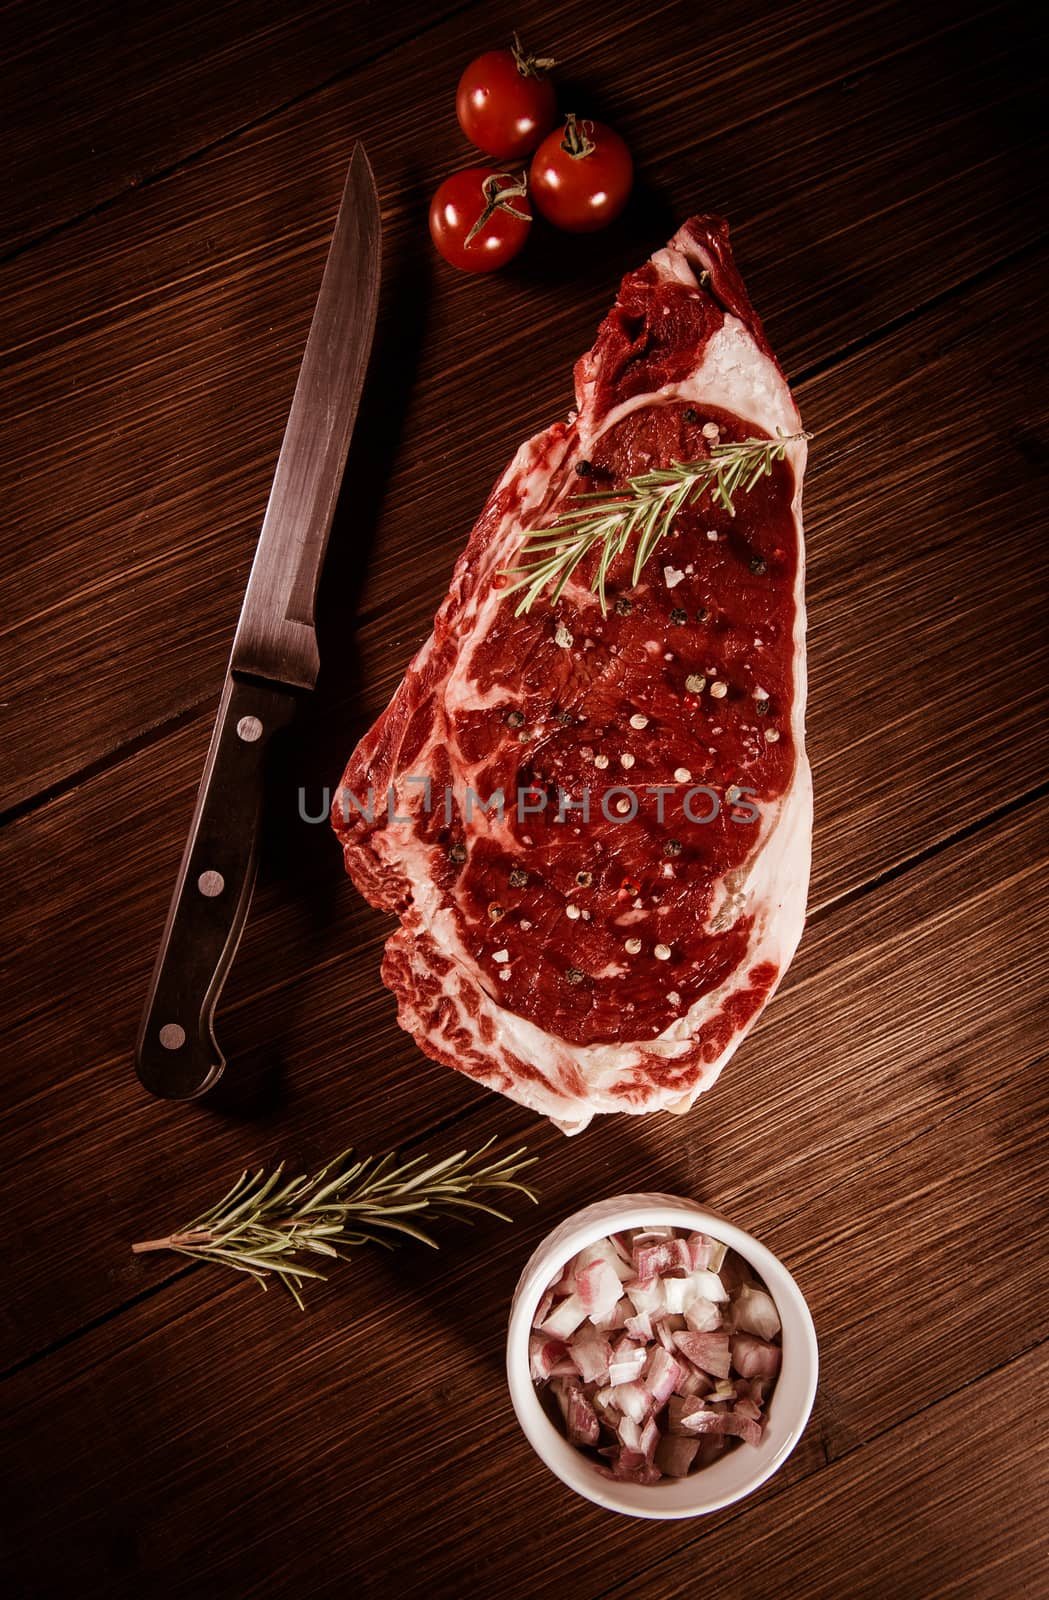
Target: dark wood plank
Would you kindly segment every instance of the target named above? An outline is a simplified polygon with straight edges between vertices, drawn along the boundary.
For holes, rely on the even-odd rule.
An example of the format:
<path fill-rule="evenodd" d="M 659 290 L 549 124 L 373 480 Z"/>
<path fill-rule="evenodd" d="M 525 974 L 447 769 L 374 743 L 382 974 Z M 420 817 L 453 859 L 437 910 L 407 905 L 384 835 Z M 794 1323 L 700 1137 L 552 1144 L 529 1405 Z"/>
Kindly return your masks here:
<path fill-rule="evenodd" d="M 1049 1348 L 1044 1344 L 926 1413 L 922 1412 L 864 1452 L 827 1472 L 816 1484 L 795 1486 L 748 1527 L 749 1537 L 726 1559 L 729 1587 L 719 1591 L 733 1600 L 761 1592 L 808 1600 L 894 1596 L 912 1600 L 1006 1600 L 1043 1593 L 1049 1581 L 1042 1527 L 1049 1512 L 1049 1461 L 1045 1433 L 1030 1403 L 1049 1376 Z M 695 1595 L 695 1583 L 682 1560 L 676 1557 L 646 1572 L 639 1586 L 610 1588 L 607 1595 L 644 1595 L 666 1600 Z M 993 1416 L 993 1449 L 980 1426 L 959 1425 L 961 1417 Z M 901 1495 L 901 1469 L 909 1475 L 906 1493 Z"/>
<path fill-rule="evenodd" d="M 22 1464 L 11 1495 L 15 1571 L 42 1585 L 62 1577 L 88 1594 L 166 1593 L 327 1594 L 329 1569 L 356 1592 L 455 1595 L 468 1586 L 516 1598 L 568 1588 L 585 1600 L 624 1584 L 653 1597 L 694 1581 L 697 1570 L 737 1571 L 740 1553 L 805 1509 L 805 1536 L 820 1583 L 843 1571 L 840 1485 L 877 1479 L 877 1539 L 893 1539 L 911 1561 L 927 1561 L 928 1523 L 905 1527 L 919 1479 L 952 1529 L 985 1501 L 986 1487 L 931 1444 L 947 1432 L 995 1470 L 1017 1434 L 1007 1362 L 1030 1375 L 1017 1393 L 1028 1416 L 1037 1384 L 1024 1354 L 1043 1336 L 1049 1295 L 1035 1251 L 1009 1251 L 1008 1241 L 1034 1238 L 1046 1215 L 1045 1083 L 998 1052 L 1001 1076 L 966 1105 L 940 1082 L 940 1111 L 913 1120 L 913 1056 L 882 1057 L 876 1072 L 904 1109 L 896 1143 L 855 1149 L 849 1162 L 829 1158 L 820 1141 L 821 1089 L 810 1084 L 809 1194 L 762 1136 L 765 1165 L 742 1189 L 732 1159 L 712 1170 L 694 1135 L 675 1155 L 650 1122 L 590 1159 L 605 1191 L 636 1181 L 664 1181 L 685 1155 L 697 1164 L 689 1187 L 755 1229 L 790 1263 L 810 1299 L 824 1349 L 822 1389 L 808 1434 L 784 1471 L 746 1504 L 692 1525 L 619 1524 L 568 1494 L 542 1467 L 518 1433 L 500 1374 L 508 1296 L 534 1240 L 580 1199 L 578 1148 L 548 1133 L 539 1178 L 544 1203 L 512 1229 L 486 1223 L 471 1241 L 446 1230 L 441 1254 L 363 1255 L 314 1295 L 306 1318 L 288 1303 L 205 1268 L 80 1340 L 10 1382 L 11 1423 L 3 1448 Z M 1013 1494 L 990 1499 L 1007 1532 L 1010 1505 L 1028 1506 L 1038 1482 L 1028 1454 Z M 782 1537 L 771 1549 L 779 1594 L 810 1572 Z M 756 1142 L 736 1125 L 709 1139 L 753 1168 Z M 53 1504 L 64 1507 L 62 1548 L 38 1537 Z M 983 1571 L 977 1548 L 963 1547 L 951 1574 Z M 969 844 L 955 865 L 977 874 L 980 852 Z M 404 1518 L 406 1483 L 425 1485 Z M 853 1105 L 872 1085 L 869 1071 L 855 1084 Z M 922 980 L 914 967 L 900 974 L 909 988 Z M 840 1093 L 846 1061 L 826 1087 Z M 253 1543 L 245 1574 L 244 1527 Z M 841 1038 L 840 1018 L 823 1020 Z"/>
<path fill-rule="evenodd" d="M 19 566 L 3 648 L 9 692 L 2 722 L 13 753 L 0 780 L 0 803 L 14 805 L 212 696 L 219 681 L 277 451 L 351 134 L 367 137 L 383 186 L 388 252 L 384 314 L 369 401 L 375 421 L 360 442 L 328 593 L 339 596 L 338 636 L 347 633 L 365 568 L 364 620 L 382 618 L 380 637 L 362 632 L 364 712 L 376 710 L 430 618 L 454 555 L 492 480 L 520 438 L 564 409 L 571 363 L 589 343 L 618 278 L 697 204 L 723 204 L 739 223 L 741 259 L 789 367 L 816 362 L 1036 237 L 1043 224 L 1017 160 L 1037 91 L 1006 50 L 1008 9 L 887 59 L 912 9 L 881 6 L 848 26 L 832 11 L 813 45 L 808 12 L 778 16 L 759 72 L 753 65 L 753 29 L 735 23 L 720 43 L 715 78 L 698 102 L 688 86 L 706 67 L 706 41 L 676 7 L 629 52 L 634 7 L 610 11 L 600 59 L 608 101 L 634 138 L 646 178 L 630 221 L 603 240 L 537 245 L 530 263 L 496 283 L 467 282 L 434 262 L 422 222 L 426 196 L 439 174 L 462 159 L 443 84 L 434 85 L 430 37 L 397 53 L 413 115 L 392 118 L 382 74 L 333 86 L 312 100 L 309 125 L 291 111 L 32 252 L 6 272 L 10 328 L 0 462 L 12 479 L 5 530 Z M 651 84 L 668 51 L 683 67 L 666 122 L 647 116 Z M 837 74 L 855 67 L 860 81 L 843 93 Z M 580 18 L 566 40 L 581 49 L 586 26 Z M 498 361 L 488 346 L 491 327 L 500 330 Z M 420 149 L 420 120 L 434 136 Z M 770 81 L 781 103 L 767 108 Z"/>
<path fill-rule="evenodd" d="M 0 12 L 0 55 L 7 68 L 0 124 L 5 204 L 0 233 L 0 256 L 32 241 L 34 237 L 98 207 L 219 140 L 224 139 L 429 28 L 462 5 L 436 6 L 423 0 L 383 7 L 316 0 L 284 11 L 263 0 L 181 0 L 154 7 L 130 7 L 115 0 L 96 0 L 43 15 L 34 0 L 21 0 Z"/>
<path fill-rule="evenodd" d="M 281 15 L 263 0 L 173 0 L 160 9 L 131 11 L 111 0 L 97 0 L 43 22 L 32 0 L 16 0 L 0 11 L 0 52 L 7 65 L 7 91 L 0 115 L 6 207 L 0 230 L 0 255 L 102 205 L 210 146 L 309 96 L 310 92 L 390 53 L 398 43 L 426 33 L 434 87 L 450 102 L 460 70 L 475 52 L 508 41 L 513 27 L 526 27 L 537 48 L 559 56 L 567 82 L 601 81 L 610 57 L 635 52 L 644 42 L 637 13 L 606 7 L 600 34 L 580 28 L 565 7 L 488 5 L 403 3 L 390 8 L 316 0 Z M 846 6 L 817 3 L 808 8 L 806 80 L 813 84 L 852 68 L 841 36 L 853 21 Z M 971 3 L 961 8 L 928 4 L 913 22 L 895 7 L 871 6 L 864 30 L 885 50 L 898 49 L 909 37 L 930 35 L 986 7 Z M 739 30 L 762 26 L 770 52 L 776 28 L 761 0 L 745 0 L 705 52 L 705 82 L 713 86 L 739 75 L 733 46 Z M 678 41 L 692 20 L 681 3 L 655 7 L 664 37 Z M 682 81 L 670 51 L 653 84 L 660 97 Z M 790 94 L 790 83 L 771 85 L 770 102 Z"/>

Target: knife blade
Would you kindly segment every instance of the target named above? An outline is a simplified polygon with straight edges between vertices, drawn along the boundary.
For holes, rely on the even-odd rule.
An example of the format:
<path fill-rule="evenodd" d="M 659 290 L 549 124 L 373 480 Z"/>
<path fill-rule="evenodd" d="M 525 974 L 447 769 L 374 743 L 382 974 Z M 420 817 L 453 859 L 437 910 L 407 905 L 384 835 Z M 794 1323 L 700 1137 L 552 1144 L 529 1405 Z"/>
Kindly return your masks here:
<path fill-rule="evenodd" d="M 188 1100 L 215 1084 L 226 1065 L 214 1033 L 214 1010 L 244 927 L 254 882 L 266 759 L 273 737 L 290 722 L 301 694 L 313 688 L 320 668 L 313 614 L 317 587 L 373 339 L 379 289 L 380 217 L 374 177 L 362 144 L 357 143 L 352 156 L 236 633 L 206 763 L 148 994 L 136 1046 L 136 1068 L 143 1086 L 159 1097 Z"/>

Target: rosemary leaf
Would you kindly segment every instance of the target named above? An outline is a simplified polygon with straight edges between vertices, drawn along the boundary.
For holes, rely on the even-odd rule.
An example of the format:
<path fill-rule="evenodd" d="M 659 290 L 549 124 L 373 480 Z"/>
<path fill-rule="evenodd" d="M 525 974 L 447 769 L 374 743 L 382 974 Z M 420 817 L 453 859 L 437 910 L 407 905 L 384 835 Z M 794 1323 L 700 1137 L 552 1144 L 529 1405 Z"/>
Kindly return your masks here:
<path fill-rule="evenodd" d="M 643 569 L 680 512 L 708 491 L 713 502 L 734 517 L 736 495 L 746 494 L 784 458 L 787 444 L 812 435 L 802 433 L 713 444 L 707 457 L 695 461 L 679 462 L 632 477 L 624 488 L 607 494 L 593 491 L 574 495 L 568 508 L 557 517 L 551 526 L 530 531 L 522 544 L 518 564 L 500 574 L 513 579 L 504 593 L 524 591 L 514 614 L 529 611 L 544 589 L 551 588 L 550 603 L 556 603 L 582 560 L 598 545 L 602 551 L 590 587 L 598 596 L 603 614 L 607 612 L 606 588 L 610 567 L 633 539 L 637 539 L 631 582 L 636 585 Z"/>
<path fill-rule="evenodd" d="M 481 1166 L 492 1139 L 472 1155 L 463 1150 L 432 1164 L 423 1155 L 397 1165 L 394 1153 L 353 1161 L 349 1149 L 312 1176 L 285 1178 L 283 1162 L 267 1176 L 265 1170 L 245 1171 L 219 1201 L 182 1230 L 131 1246 L 136 1253 L 165 1249 L 195 1259 L 223 1265 L 254 1278 L 265 1289 L 270 1276 L 280 1279 L 302 1310 L 301 1285 L 309 1279 L 324 1280 L 325 1274 L 301 1260 L 303 1254 L 345 1260 L 341 1247 L 375 1244 L 390 1250 L 404 1237 L 437 1249 L 437 1244 L 413 1219 L 423 1210 L 469 1223 L 474 1210 L 509 1221 L 507 1215 L 476 1195 L 491 1191 L 517 1191 L 535 1202 L 535 1194 L 517 1179 L 535 1161 L 519 1149 Z"/>

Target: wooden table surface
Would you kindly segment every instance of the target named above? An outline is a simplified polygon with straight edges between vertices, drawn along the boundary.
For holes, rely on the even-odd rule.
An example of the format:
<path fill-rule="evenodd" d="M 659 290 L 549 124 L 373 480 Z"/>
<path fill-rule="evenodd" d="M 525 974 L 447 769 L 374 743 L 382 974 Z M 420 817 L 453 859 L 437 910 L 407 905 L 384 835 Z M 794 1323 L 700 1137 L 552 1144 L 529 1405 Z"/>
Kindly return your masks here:
<path fill-rule="evenodd" d="M 23 1596 L 442 1596 L 1012 1597 L 1046 1593 L 1046 1058 L 1046 271 L 1037 51 L 1022 5 L 892 0 L 635 4 L 176 0 L 150 8 L 93 0 L 53 11 L 12 0 L 3 9 L 3 544 L 4 1113 L 2 1143 L 5 1578 Z M 808 931 L 782 990 L 711 1094 L 686 1118 L 603 1118 L 576 1141 L 420 1055 L 377 976 L 389 919 L 366 906 L 343 876 L 334 837 L 298 818 L 295 792 L 331 785 L 421 641 L 486 491 L 519 442 L 570 405 L 570 376 L 624 274 L 699 208 L 729 216 L 740 265 L 815 438 L 806 492 L 816 830 Z M 593 1198 L 642 1187 L 696 1196 L 759 1235 L 791 1266 L 810 1301 L 822 1346 L 821 1386 L 808 1432 L 786 1468 L 748 1501 L 703 1521 L 649 1525 L 577 1501 L 540 1463 L 518 1432 L 501 1374 L 507 1305 L 524 1259 L 555 1221 Z M 364 138 L 381 190 L 385 256 L 378 337 L 320 599 L 321 680 L 273 777 L 257 900 L 218 1018 L 232 1065 L 204 1103 L 152 1102 L 137 1085 L 130 1055 L 350 151 Z M 308 1295 L 308 1312 L 234 1274 L 128 1248 L 193 1216 L 249 1163 L 318 1164 L 344 1146 L 446 1154 L 489 1138 L 534 1152 L 540 1205 L 472 1229 L 444 1227 L 441 1252 L 363 1253 Z M 471 159 L 453 116 L 458 71 L 513 30 L 561 61 L 562 104 L 602 114 L 630 139 L 640 178 L 628 215 L 602 237 L 536 236 L 518 265 L 486 281 L 455 275 L 430 250 L 425 207 L 438 180 Z"/>

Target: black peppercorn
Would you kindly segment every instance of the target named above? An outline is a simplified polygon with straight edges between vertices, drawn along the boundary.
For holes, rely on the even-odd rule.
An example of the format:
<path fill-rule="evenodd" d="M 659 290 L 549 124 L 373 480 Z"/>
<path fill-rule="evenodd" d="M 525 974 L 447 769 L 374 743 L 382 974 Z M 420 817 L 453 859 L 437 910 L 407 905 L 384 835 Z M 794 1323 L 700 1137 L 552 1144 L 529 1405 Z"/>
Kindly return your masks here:
<path fill-rule="evenodd" d="M 694 407 L 687 407 L 682 414 L 684 421 L 689 424 L 696 424 L 699 420 L 699 416 Z"/>
<path fill-rule="evenodd" d="M 634 604 L 624 597 L 622 597 L 616 600 L 615 609 L 616 613 L 621 616 L 628 616 L 632 611 Z"/>
<path fill-rule="evenodd" d="M 509 883 L 511 887 L 520 889 L 526 887 L 528 883 L 528 875 L 526 871 L 519 867 L 514 867 L 509 874 Z"/>
<path fill-rule="evenodd" d="M 750 571 L 756 575 L 762 575 L 766 573 L 767 569 L 767 563 L 761 556 L 755 556 L 750 559 L 749 565 Z"/>
<path fill-rule="evenodd" d="M 671 611 L 670 618 L 671 623 L 677 625 L 682 625 L 686 623 L 688 619 L 686 610 L 675 608 Z"/>
<path fill-rule="evenodd" d="M 520 710 L 514 709 L 510 709 L 504 715 L 504 720 L 506 724 L 512 727 L 521 727 L 525 721 L 525 716 Z"/>
<path fill-rule="evenodd" d="M 668 857 L 673 857 L 678 856 L 682 853 L 683 847 L 680 841 L 673 839 L 665 841 L 663 848 L 663 854 Z"/>
<path fill-rule="evenodd" d="M 450 861 L 457 864 L 461 864 L 465 862 L 467 858 L 467 850 L 463 844 L 459 843 L 453 845 L 449 848 L 448 855 Z"/>
<path fill-rule="evenodd" d="M 584 478 L 592 476 L 593 472 L 593 464 L 588 460 L 584 459 L 577 462 L 575 466 L 575 471 L 577 475 Z"/>

